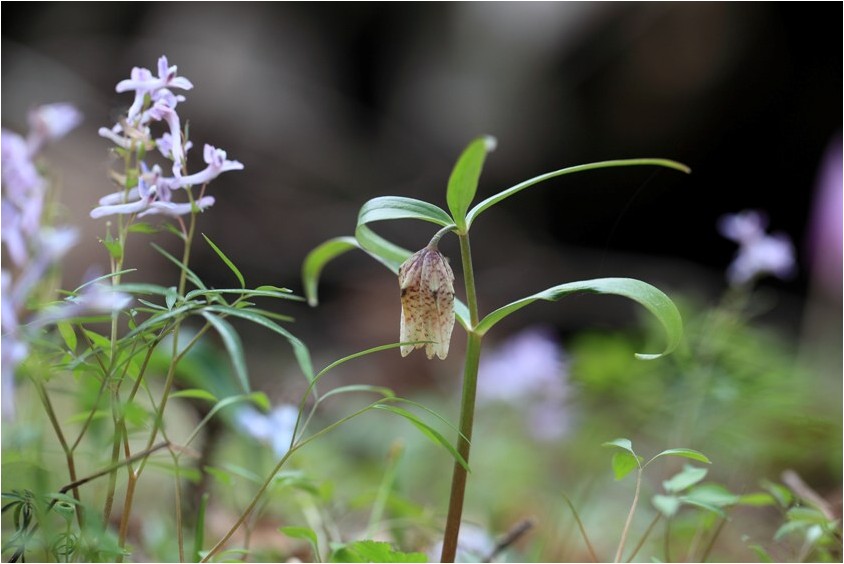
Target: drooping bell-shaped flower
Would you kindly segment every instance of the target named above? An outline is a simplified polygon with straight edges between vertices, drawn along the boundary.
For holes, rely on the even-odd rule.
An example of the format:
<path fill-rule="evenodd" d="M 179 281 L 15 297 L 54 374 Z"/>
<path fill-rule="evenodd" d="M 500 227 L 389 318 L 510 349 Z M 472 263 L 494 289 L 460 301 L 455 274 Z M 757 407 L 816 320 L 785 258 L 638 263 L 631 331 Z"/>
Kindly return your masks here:
<path fill-rule="evenodd" d="M 401 290 L 402 312 L 400 330 L 400 338 L 401 342 L 418 341 L 427 341 L 412 345 L 402 345 L 401 350 L 402 356 L 406 356 L 413 350 L 424 346 L 427 357 L 431 359 L 435 354 L 441 359 L 445 359 L 448 353 L 451 335 L 455 321 L 454 304 L 453 272 L 446 258 L 433 246 L 428 246 L 412 255 L 400 266 L 398 279 Z"/>

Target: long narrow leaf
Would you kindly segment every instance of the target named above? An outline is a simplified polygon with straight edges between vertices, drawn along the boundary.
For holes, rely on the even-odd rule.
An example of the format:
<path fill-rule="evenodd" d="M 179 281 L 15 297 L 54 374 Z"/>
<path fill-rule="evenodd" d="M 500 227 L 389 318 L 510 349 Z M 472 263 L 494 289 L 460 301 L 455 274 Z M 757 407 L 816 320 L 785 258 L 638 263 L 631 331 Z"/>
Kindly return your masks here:
<path fill-rule="evenodd" d="M 291 345 L 300 368 L 309 381 L 313 380 L 313 366 L 311 360 L 309 351 L 303 342 L 281 326 L 263 316 L 251 311 L 225 306 L 214 305 L 206 307 L 204 311 L 214 312 L 245 319 L 262 326 L 285 337 Z"/>
<path fill-rule="evenodd" d="M 206 289 L 206 288 L 199 277 L 183 263 L 157 244 L 153 243 L 150 243 L 153 248 L 174 264 L 181 270 L 185 271 L 187 279 L 198 288 Z"/>
<path fill-rule="evenodd" d="M 76 295 L 83 289 L 88 286 L 95 284 L 104 280 L 120 276 L 124 274 L 136 271 L 138 269 L 130 268 L 100 276 L 93 279 L 81 285 L 74 290 L 72 294 Z"/>
<path fill-rule="evenodd" d="M 476 193 L 486 154 L 494 149 L 496 142 L 494 138 L 486 136 L 474 139 L 461 154 L 450 175 L 447 190 L 447 204 L 455 223 L 459 229 L 466 230 L 466 213 Z"/>
<path fill-rule="evenodd" d="M 215 315 L 214 315 L 207 310 L 200 313 L 216 330 L 222 339 L 231 360 L 236 375 L 239 380 L 244 391 L 248 393 L 250 389 L 242 344 L 239 336 L 230 323 Z"/>
<path fill-rule="evenodd" d="M 467 226 L 471 225 L 478 215 L 490 207 L 515 194 L 529 187 L 549 179 L 568 174 L 592 170 L 615 167 L 640 166 L 659 166 L 674 169 L 688 174 L 691 170 L 685 165 L 671 160 L 655 158 L 640 158 L 638 159 L 627 159 L 604 161 L 574 166 L 561 169 L 540 175 L 517 184 L 484 200 L 471 209 L 467 216 Z"/>
<path fill-rule="evenodd" d="M 667 340 L 666 346 L 662 353 L 650 354 L 636 354 L 637 358 L 648 360 L 658 358 L 673 351 L 682 341 L 682 319 L 675 305 L 663 292 L 651 285 L 638 280 L 626 278 L 605 278 L 592 280 L 575 282 L 559 285 L 511 303 L 490 313 L 478 324 L 476 331 L 482 335 L 498 322 L 514 312 L 538 300 L 556 301 L 570 294 L 585 293 L 619 295 L 633 300 L 644 306 L 658 319 L 665 329 Z"/>
<path fill-rule="evenodd" d="M 202 235 L 205 240 L 218 256 L 235 275 L 240 284 L 241 288 L 246 288 L 245 280 L 242 274 L 234 264 L 216 244 L 215 244 L 203 233 Z"/>
<path fill-rule="evenodd" d="M 447 450 L 455 460 L 465 469 L 469 471 L 468 465 L 466 461 L 451 443 L 437 431 L 414 414 L 402 408 L 394 406 L 382 404 L 376 404 L 374 408 L 390 412 L 400 416 L 408 420 L 421 431 L 423 435 L 430 439 L 433 443 L 441 446 Z"/>

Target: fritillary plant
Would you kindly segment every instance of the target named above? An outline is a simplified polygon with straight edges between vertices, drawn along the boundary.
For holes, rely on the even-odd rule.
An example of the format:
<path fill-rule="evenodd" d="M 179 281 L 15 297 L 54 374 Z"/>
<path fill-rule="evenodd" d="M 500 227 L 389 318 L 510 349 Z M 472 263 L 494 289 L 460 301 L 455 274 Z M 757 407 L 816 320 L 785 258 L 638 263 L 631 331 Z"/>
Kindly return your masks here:
<path fill-rule="evenodd" d="M 486 155 L 497 146 L 493 138 L 486 136 L 473 140 L 460 156 L 449 178 L 446 193 L 447 211 L 432 203 L 406 197 L 381 196 L 364 203 L 359 212 L 354 236 L 334 238 L 317 247 L 307 256 L 303 266 L 303 282 L 309 302 L 316 305 L 318 279 L 321 271 L 330 260 L 352 249 L 361 249 L 398 275 L 402 309 L 400 327 L 403 357 L 414 348 L 424 347 L 428 357 L 446 358 L 455 318 L 467 333 L 459 429 L 447 519 L 441 558 L 443 562 L 454 562 L 462 516 L 474 417 L 478 370 L 483 338 L 500 321 L 516 311 L 537 301 L 553 302 L 571 294 L 588 293 L 620 295 L 640 303 L 658 319 L 666 331 L 667 342 L 663 352 L 636 355 L 643 360 L 655 359 L 672 352 L 682 339 L 682 321 L 676 306 L 663 292 L 648 283 L 628 278 L 606 278 L 560 284 L 507 304 L 481 317 L 479 310 L 470 241 L 470 230 L 475 221 L 487 209 L 524 190 L 549 179 L 573 173 L 612 167 L 639 166 L 658 166 L 689 173 L 687 166 L 671 160 L 650 158 L 605 161 L 565 168 L 534 177 L 497 193 L 473 205 Z M 425 247 L 414 254 L 375 233 L 368 225 L 381 220 L 413 219 L 427 221 L 439 227 Z M 466 302 L 454 298 L 452 268 L 436 248 L 440 239 L 450 233 L 458 237 Z"/>

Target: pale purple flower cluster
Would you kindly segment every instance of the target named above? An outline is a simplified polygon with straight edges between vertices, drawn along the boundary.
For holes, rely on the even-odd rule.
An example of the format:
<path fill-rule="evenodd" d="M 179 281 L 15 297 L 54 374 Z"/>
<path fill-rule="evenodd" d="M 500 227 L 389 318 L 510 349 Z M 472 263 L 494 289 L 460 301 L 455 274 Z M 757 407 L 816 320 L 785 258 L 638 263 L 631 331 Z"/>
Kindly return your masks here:
<path fill-rule="evenodd" d="M 495 403 L 507 403 L 526 412 L 531 433 L 536 438 L 542 440 L 553 440 L 563 436 L 568 429 L 570 417 L 565 405 L 568 397 L 567 376 L 567 364 L 564 352 L 550 331 L 542 328 L 528 328 L 482 356 L 479 367 L 477 399 L 479 405 Z"/>
<path fill-rule="evenodd" d="M 203 156 L 206 166 L 202 171 L 187 175 L 187 154 L 193 144 L 183 141 L 180 118 L 176 110 L 178 103 L 185 101 L 185 96 L 174 94 L 171 89 L 189 90 L 194 87 L 186 77 L 177 76 L 177 66 L 169 66 L 165 55 L 158 60 L 158 76 L 145 68 L 134 67 L 129 78 L 118 83 L 116 89 L 118 93 L 134 91 L 135 98 L 125 117 L 111 128 L 100 128 L 99 134 L 115 143 L 120 148 L 131 151 L 156 147 L 163 156 L 172 162 L 172 176 L 166 176 L 158 164 L 151 167 L 141 162 L 142 171 L 137 186 L 107 195 L 99 200 L 99 206 L 92 210 L 91 217 L 96 218 L 117 214 L 137 214 L 137 217 L 158 214 L 176 217 L 196 211 L 202 211 L 213 205 L 215 200 L 212 196 L 202 196 L 194 201 L 174 202 L 173 195 L 178 190 L 206 184 L 224 172 L 244 169 L 240 162 L 228 159 L 225 151 L 208 144 L 204 146 Z M 160 122 L 168 129 L 155 139 L 151 127 L 155 122 Z"/>
<path fill-rule="evenodd" d="M 125 307 L 129 302 L 129 296 L 112 292 L 103 286 L 91 285 L 85 291 L 65 302 L 35 313 L 28 311 L 30 297 L 51 268 L 59 262 L 77 241 L 77 231 L 69 227 L 55 227 L 44 224 L 45 204 L 48 184 L 38 171 L 35 162 L 36 155 L 44 145 L 65 135 L 81 121 L 81 114 L 69 104 L 51 104 L 34 109 L 29 115 L 30 131 L 26 138 L 8 130 L 2 130 L 2 241 L 14 268 L 2 271 L 2 305 L 0 313 L 2 324 L 2 412 L 4 418 L 12 418 L 14 411 L 14 374 L 17 367 L 25 358 L 28 352 L 28 333 L 60 320 L 87 314 L 108 312 Z"/>
<path fill-rule="evenodd" d="M 266 414 L 262 413 L 251 407 L 244 408 L 237 412 L 235 419 L 238 428 L 243 432 L 262 442 L 268 443 L 278 457 L 282 457 L 289 450 L 298 416 L 298 408 L 289 404 L 282 404 Z"/>
<path fill-rule="evenodd" d="M 789 279 L 796 271 L 794 247 L 789 237 L 782 233 L 766 234 L 767 218 L 761 211 L 748 210 L 740 213 L 722 216 L 718 222 L 718 229 L 722 236 L 739 244 L 739 249 L 727 272 L 727 279 L 732 286 L 744 285 L 765 275 L 772 275 L 782 279 Z"/>

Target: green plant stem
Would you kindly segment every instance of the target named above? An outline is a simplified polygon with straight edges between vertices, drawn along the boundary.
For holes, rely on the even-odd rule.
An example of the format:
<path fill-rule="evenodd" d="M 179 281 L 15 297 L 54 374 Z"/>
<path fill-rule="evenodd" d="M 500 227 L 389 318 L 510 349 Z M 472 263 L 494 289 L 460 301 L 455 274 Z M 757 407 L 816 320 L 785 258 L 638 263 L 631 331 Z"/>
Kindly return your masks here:
<path fill-rule="evenodd" d="M 474 417 L 478 370 L 482 340 L 482 336 L 473 331 L 479 321 L 477 298 L 468 232 L 459 235 L 464 281 L 466 290 L 467 306 L 469 308 L 471 329 L 468 333 L 461 402 L 457 451 L 468 465 Z M 441 557 L 441 562 L 454 562 L 462 516 L 468 472 L 459 462 L 455 462 L 453 471 L 448 510 Z"/>
<path fill-rule="evenodd" d="M 72 482 L 76 482 L 76 470 L 73 450 L 69 448 L 54 410 L 51 402 L 42 382 L 33 379 L 36 389 L 61 446 L 65 455 L 69 476 Z M 79 504 L 79 509 L 76 511 L 77 521 L 81 529 L 84 524 L 84 518 L 81 509 L 81 502 L 78 489 L 73 486 L 72 493 L 74 498 Z"/>
<path fill-rule="evenodd" d="M 628 558 L 626 562 L 630 563 L 642 547 L 655 526 L 662 516 L 661 512 L 656 514 L 656 515 L 649 525 L 634 549 Z"/>
<path fill-rule="evenodd" d="M 623 551 L 638 501 L 640 492 L 642 477 L 642 470 L 640 467 L 637 471 L 637 477 L 633 502 L 632 502 L 628 516 L 624 526 L 614 562 L 617 563 L 621 561 L 621 556 Z"/>

